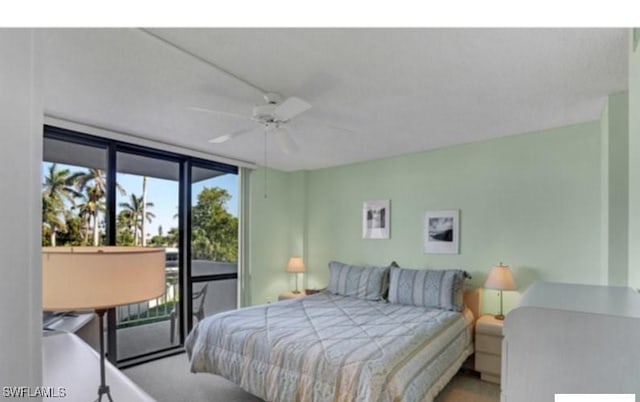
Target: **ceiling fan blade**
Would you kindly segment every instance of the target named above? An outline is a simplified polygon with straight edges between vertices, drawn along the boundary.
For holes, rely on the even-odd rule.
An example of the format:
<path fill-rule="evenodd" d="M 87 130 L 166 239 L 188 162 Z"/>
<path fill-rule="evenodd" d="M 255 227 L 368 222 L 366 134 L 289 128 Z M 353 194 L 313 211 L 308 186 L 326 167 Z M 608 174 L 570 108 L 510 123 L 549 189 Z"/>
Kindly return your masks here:
<path fill-rule="evenodd" d="M 255 131 L 258 127 L 253 127 L 255 128 L 247 128 L 238 130 L 216 137 L 207 141 L 210 143 L 219 144 L 219 143 L 223 143 L 235 137 Z"/>
<path fill-rule="evenodd" d="M 284 127 L 276 127 L 273 131 L 280 147 L 283 152 L 288 155 L 297 152 L 299 148 L 298 147 L 291 137 L 288 129 Z"/>
<path fill-rule="evenodd" d="M 188 109 L 194 111 L 207 113 L 214 114 L 224 115 L 233 117 L 247 120 L 251 120 L 251 117 L 234 113 L 230 112 L 215 110 L 208 109 L 194 106 L 189 106 Z"/>
<path fill-rule="evenodd" d="M 295 97 L 290 97 L 281 104 L 277 106 L 273 112 L 274 117 L 278 121 L 287 121 L 291 119 L 301 113 L 311 108 L 310 104 L 299 98 Z"/>

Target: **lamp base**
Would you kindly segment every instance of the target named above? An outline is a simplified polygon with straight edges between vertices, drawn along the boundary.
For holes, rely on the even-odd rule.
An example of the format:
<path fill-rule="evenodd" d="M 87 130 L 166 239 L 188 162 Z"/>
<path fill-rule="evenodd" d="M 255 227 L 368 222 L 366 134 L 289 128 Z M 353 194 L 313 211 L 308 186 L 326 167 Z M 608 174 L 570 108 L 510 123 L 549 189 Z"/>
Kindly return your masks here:
<path fill-rule="evenodd" d="M 109 386 L 103 385 L 102 384 L 99 388 L 98 393 L 99 397 L 98 398 L 98 402 L 102 401 L 102 397 L 106 394 L 109 401 L 112 402 L 113 402 L 113 400 L 110 394 L 110 390 Z"/>
<path fill-rule="evenodd" d="M 302 293 L 298 290 L 293 290 L 292 293 L 295 294 L 299 294 Z"/>
<path fill-rule="evenodd" d="M 494 315 L 494 318 L 497 320 L 502 320 L 500 321 L 504 320 L 505 316 L 502 314 L 496 314 L 498 315 Z"/>

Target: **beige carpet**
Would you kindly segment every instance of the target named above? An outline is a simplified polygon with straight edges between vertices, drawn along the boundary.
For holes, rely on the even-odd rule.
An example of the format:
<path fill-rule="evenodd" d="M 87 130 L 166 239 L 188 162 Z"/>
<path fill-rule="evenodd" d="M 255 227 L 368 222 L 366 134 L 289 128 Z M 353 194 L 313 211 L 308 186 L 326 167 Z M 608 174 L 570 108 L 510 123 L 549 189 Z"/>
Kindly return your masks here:
<path fill-rule="evenodd" d="M 435 399 L 435 402 L 500 402 L 500 386 L 496 384 L 486 382 L 479 379 L 479 375 L 475 373 L 459 372 Z"/>
<path fill-rule="evenodd" d="M 234 384 L 218 376 L 207 374 L 193 374 L 189 372 L 186 354 L 180 354 L 123 370 L 125 374 L 156 399 L 161 402 L 262 402 L 262 400 L 245 392 Z M 499 386 L 479 380 L 476 375 L 469 373 L 458 373 L 449 384 L 436 399 L 436 402 L 499 402 Z M 113 399 L 118 400 L 115 394 Z"/>

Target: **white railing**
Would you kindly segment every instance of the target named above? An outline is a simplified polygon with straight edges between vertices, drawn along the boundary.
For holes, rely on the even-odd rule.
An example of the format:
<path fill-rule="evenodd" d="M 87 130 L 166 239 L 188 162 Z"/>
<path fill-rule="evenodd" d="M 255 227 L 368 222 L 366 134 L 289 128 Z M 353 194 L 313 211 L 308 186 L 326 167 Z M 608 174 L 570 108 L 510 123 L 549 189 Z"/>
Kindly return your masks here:
<path fill-rule="evenodd" d="M 146 324 L 146 323 L 167 320 L 170 318 L 174 305 L 178 302 L 179 286 L 175 281 L 175 277 L 170 276 L 169 270 L 167 270 L 167 279 L 171 279 L 167 284 L 165 293 L 161 296 L 155 299 L 149 301 L 116 307 L 116 322 L 117 328 L 129 327 Z"/>
<path fill-rule="evenodd" d="M 178 268 L 175 266 L 167 266 L 166 271 L 167 285 L 165 293 L 156 299 L 140 303 L 117 307 L 116 310 L 116 320 L 117 328 L 130 327 L 170 319 L 173 306 L 179 301 Z M 237 263 L 230 263 L 205 260 L 192 260 L 192 274 L 194 278 L 206 275 L 225 273 L 237 273 Z M 235 306 L 236 301 L 235 290 L 234 286 L 233 294 L 219 293 L 217 298 L 212 295 L 205 303 L 205 310 L 209 313 L 227 310 L 229 306 Z M 220 300 L 221 296 L 224 300 Z"/>

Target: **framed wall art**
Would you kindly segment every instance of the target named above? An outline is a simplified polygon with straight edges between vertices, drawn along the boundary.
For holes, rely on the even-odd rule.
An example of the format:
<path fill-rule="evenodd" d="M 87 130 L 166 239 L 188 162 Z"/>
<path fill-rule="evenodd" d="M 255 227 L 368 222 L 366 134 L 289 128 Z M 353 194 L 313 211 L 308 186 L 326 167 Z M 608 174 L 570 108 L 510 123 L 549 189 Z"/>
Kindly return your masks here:
<path fill-rule="evenodd" d="M 390 236 L 390 200 L 377 200 L 375 201 L 366 201 L 363 205 L 362 231 L 363 235 L 363 239 L 388 239 Z"/>
<path fill-rule="evenodd" d="M 428 211 L 425 213 L 424 234 L 424 252 L 431 254 L 459 254 L 459 210 L 438 210 L 436 211 Z"/>

